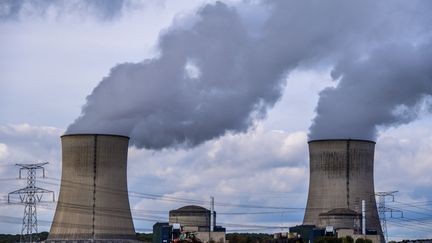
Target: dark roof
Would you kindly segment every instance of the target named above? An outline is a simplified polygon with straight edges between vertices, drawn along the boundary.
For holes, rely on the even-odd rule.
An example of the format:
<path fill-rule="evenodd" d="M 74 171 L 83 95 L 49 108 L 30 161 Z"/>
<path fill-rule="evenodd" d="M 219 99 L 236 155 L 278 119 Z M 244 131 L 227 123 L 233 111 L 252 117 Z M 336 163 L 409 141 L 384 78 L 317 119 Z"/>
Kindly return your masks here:
<path fill-rule="evenodd" d="M 349 216 L 347 215 L 355 216 L 360 214 L 357 212 L 348 208 L 336 208 L 324 213 L 318 214 L 321 216 L 325 216 L 340 215 L 344 215 Z"/>
<path fill-rule="evenodd" d="M 178 210 L 174 210 L 172 211 L 183 212 L 204 212 L 211 211 L 203 207 L 194 205 L 187 205 L 189 206 L 185 206 L 177 209 Z"/>

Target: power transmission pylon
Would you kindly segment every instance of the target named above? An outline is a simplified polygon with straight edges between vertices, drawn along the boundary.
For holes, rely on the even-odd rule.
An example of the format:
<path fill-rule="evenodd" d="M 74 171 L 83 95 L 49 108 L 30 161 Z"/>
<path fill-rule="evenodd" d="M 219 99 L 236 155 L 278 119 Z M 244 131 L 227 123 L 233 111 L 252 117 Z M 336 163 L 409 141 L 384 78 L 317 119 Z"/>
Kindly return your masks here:
<path fill-rule="evenodd" d="M 8 193 L 8 203 L 10 203 L 10 195 L 18 195 L 22 204 L 24 202 L 25 206 L 22 227 L 20 239 L 20 242 L 27 242 L 31 243 L 38 239 L 33 239 L 33 234 L 38 234 L 37 222 L 36 203 L 41 202 L 43 194 L 48 193 L 52 194 L 54 202 L 54 192 L 52 191 L 37 187 L 36 184 L 36 176 L 37 170 L 41 169 L 43 172 L 43 176 L 45 179 L 45 172 L 44 165 L 48 164 L 48 162 L 43 163 L 33 164 L 17 164 L 15 165 L 21 167 L 19 170 L 19 178 L 22 179 L 22 170 L 27 170 L 27 187 Z"/>
<path fill-rule="evenodd" d="M 391 213 L 391 217 L 393 217 L 393 212 L 400 212 L 403 218 L 403 212 L 400 210 L 390 208 L 386 207 L 386 198 L 387 196 L 392 197 L 392 201 L 394 202 L 394 193 L 399 192 L 397 191 L 390 191 L 386 192 L 378 192 L 374 194 L 379 197 L 378 198 L 378 208 L 379 216 L 384 237 L 385 237 L 385 242 L 388 242 L 388 236 L 386 220 L 386 213 L 389 212 Z"/>

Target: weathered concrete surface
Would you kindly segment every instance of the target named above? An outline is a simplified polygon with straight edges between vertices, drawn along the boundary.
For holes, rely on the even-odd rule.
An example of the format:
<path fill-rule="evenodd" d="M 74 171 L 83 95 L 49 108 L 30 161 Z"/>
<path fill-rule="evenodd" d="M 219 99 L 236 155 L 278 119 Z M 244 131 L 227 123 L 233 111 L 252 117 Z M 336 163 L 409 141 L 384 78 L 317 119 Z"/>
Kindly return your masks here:
<path fill-rule="evenodd" d="M 74 240 L 96 240 L 100 242 L 134 242 L 136 238 L 129 203 L 127 187 L 127 154 L 129 138 L 123 136 L 87 134 L 89 135 L 68 135 L 62 136 L 62 176 L 60 192 L 56 211 L 47 242 Z"/>
<path fill-rule="evenodd" d="M 349 228 L 353 228 L 359 229 L 361 225 L 361 214 L 356 212 L 353 210 L 345 208 L 341 209 L 335 209 L 331 210 L 326 213 L 320 213 L 319 218 L 318 225 L 332 226 L 336 229 L 347 228 L 347 225 L 352 226 Z"/>
<path fill-rule="evenodd" d="M 382 235 L 382 232 L 378 216 L 374 194 L 374 180 L 373 175 L 375 143 L 371 141 L 357 140 L 317 140 L 309 142 L 310 162 L 310 178 L 308 199 L 303 224 L 308 225 L 315 225 L 319 227 L 325 227 L 324 220 L 319 221 L 319 214 L 328 212 L 333 209 L 339 209 L 344 208 L 353 210 L 361 214 L 361 200 L 366 200 L 366 229 L 371 230 L 375 230 Z M 344 220 L 344 222 L 338 222 L 338 226 L 342 226 L 348 228 L 353 228 L 355 224 Z"/>
<path fill-rule="evenodd" d="M 170 225 L 177 223 L 187 228 L 190 227 L 201 227 L 210 229 L 210 215 L 211 211 L 201 206 L 189 205 L 180 208 L 176 210 L 171 210 L 169 213 L 169 221 Z"/>
<path fill-rule="evenodd" d="M 181 225 L 183 230 L 195 232 L 197 237 L 204 243 L 213 242 L 226 242 L 225 238 L 227 232 L 223 231 L 219 232 L 216 231 L 210 232 L 210 226 L 211 228 L 210 219 L 211 211 L 203 207 L 194 205 L 188 205 L 175 210 L 171 210 L 169 213 L 169 224 L 172 225 L 176 223 Z M 216 225 L 216 212 L 214 212 L 214 225 Z"/>

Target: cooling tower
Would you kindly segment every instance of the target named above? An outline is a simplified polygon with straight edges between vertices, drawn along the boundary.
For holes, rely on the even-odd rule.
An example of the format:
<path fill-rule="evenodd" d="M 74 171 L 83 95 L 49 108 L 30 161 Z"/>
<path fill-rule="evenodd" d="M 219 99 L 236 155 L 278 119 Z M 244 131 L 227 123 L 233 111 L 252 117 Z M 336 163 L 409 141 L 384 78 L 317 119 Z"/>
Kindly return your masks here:
<path fill-rule="evenodd" d="M 382 235 L 381 227 L 378 216 L 374 193 L 374 180 L 373 175 L 375 142 L 363 140 L 339 140 L 319 140 L 309 141 L 310 165 L 310 178 L 308 200 L 303 225 L 315 225 L 319 227 L 333 226 L 339 228 L 351 228 L 361 233 L 360 215 L 361 211 L 361 201 L 366 200 L 366 229 L 370 232 L 376 231 L 378 235 Z"/>
<path fill-rule="evenodd" d="M 127 154 L 129 138 L 124 136 L 91 134 L 62 135 L 62 174 L 60 192 L 56 211 L 47 242 L 136 242 L 135 233 L 129 203 L 127 185 Z"/>

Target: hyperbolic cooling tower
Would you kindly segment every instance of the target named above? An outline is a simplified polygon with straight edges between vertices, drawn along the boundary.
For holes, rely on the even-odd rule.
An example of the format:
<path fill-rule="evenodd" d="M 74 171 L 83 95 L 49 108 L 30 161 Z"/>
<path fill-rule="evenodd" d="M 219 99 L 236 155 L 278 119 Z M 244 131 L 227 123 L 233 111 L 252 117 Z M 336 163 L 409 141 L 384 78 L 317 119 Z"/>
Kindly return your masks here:
<path fill-rule="evenodd" d="M 124 136 L 112 135 L 84 134 L 62 135 L 62 175 L 60 192 L 56 211 L 47 242 L 123 242 L 135 242 L 136 238 L 129 203 L 127 185 L 127 154 L 129 138 Z"/>
<path fill-rule="evenodd" d="M 308 199 L 303 225 L 315 225 L 318 227 L 335 226 L 337 228 L 349 228 L 357 230 L 360 229 L 360 225 L 355 218 L 360 219 L 361 207 L 361 201 L 365 199 L 366 205 L 366 229 L 369 231 L 375 231 L 382 236 L 382 233 L 377 211 L 374 193 L 374 180 L 373 175 L 375 142 L 364 140 L 338 140 L 319 140 L 309 141 L 310 165 L 310 179 Z"/>

